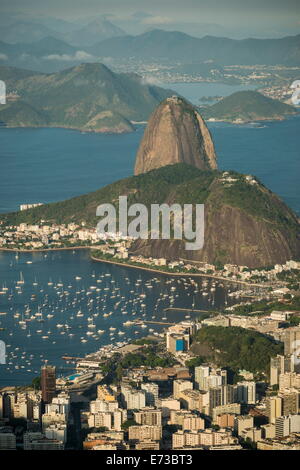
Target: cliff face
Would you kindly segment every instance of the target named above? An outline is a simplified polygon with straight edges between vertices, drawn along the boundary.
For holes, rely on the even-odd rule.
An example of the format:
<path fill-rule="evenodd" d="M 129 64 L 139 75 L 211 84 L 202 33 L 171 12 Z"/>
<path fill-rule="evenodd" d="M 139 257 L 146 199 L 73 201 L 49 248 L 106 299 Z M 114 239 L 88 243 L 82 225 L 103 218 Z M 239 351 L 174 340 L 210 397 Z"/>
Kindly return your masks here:
<path fill-rule="evenodd" d="M 228 263 L 247 266 L 251 268 L 271 266 L 277 263 L 284 263 L 290 259 L 298 259 L 300 255 L 299 223 L 295 214 L 273 193 L 265 187 L 256 179 L 249 180 L 245 176 L 234 173 L 230 176 L 214 172 L 213 180 L 206 182 L 197 178 L 189 182 L 189 189 L 195 196 L 194 203 L 205 203 L 204 247 L 199 250 L 185 250 L 185 242 L 180 240 L 137 240 L 132 247 L 133 253 L 158 258 L 163 257 L 171 260 L 181 258 L 187 260 L 205 262 L 213 264 L 219 263 L 223 264 Z M 178 195 L 186 194 L 186 183 L 183 187 L 179 185 L 169 196 L 167 200 L 169 204 L 178 202 Z M 202 186 L 206 191 L 206 195 L 199 200 L 200 192 L 196 194 Z M 229 178 L 236 181 L 228 183 L 225 178 Z"/>
<path fill-rule="evenodd" d="M 193 106 L 181 98 L 175 97 L 171 97 L 166 99 L 159 105 L 151 116 L 147 126 L 137 154 L 134 173 L 137 175 L 164 166 L 183 162 L 194 166 L 200 169 L 216 169 L 217 165 L 213 142 L 209 131 L 203 119 Z"/>
<path fill-rule="evenodd" d="M 138 202 L 147 205 L 149 212 L 151 203 L 184 204 L 205 204 L 204 246 L 201 250 L 185 251 L 185 240 L 165 240 L 137 239 L 131 248 L 132 253 L 172 260 L 182 258 L 189 260 L 213 263 L 229 263 L 243 265 L 252 268 L 269 266 L 292 259 L 300 259 L 300 243 L 298 218 L 282 201 L 255 178 L 233 172 L 224 172 L 198 169 L 186 164 L 174 164 L 119 181 L 94 192 L 65 201 L 45 205 L 25 211 L 0 215 L 0 219 L 6 225 L 17 225 L 21 223 L 38 223 L 41 219 L 57 223 L 81 223 L 84 219 L 89 227 L 95 227 L 99 220 L 96 216 L 96 209 L 99 204 L 111 202 L 117 207 L 118 196 L 128 195 L 128 205 Z"/>
<path fill-rule="evenodd" d="M 221 263 L 235 264 L 252 268 L 271 266 L 283 263 L 291 259 L 298 259 L 300 255 L 300 248 L 299 239 L 290 232 L 288 227 L 273 226 L 271 222 L 258 219 L 237 208 L 223 205 L 217 210 L 213 210 L 212 206 L 208 204 L 205 207 L 205 221 L 204 244 L 203 249 L 192 251 L 185 250 L 185 242 L 180 240 L 137 240 L 132 248 L 133 254 L 140 254 L 147 257 L 164 258 L 171 260 L 178 259 L 205 262 L 212 264 Z"/>

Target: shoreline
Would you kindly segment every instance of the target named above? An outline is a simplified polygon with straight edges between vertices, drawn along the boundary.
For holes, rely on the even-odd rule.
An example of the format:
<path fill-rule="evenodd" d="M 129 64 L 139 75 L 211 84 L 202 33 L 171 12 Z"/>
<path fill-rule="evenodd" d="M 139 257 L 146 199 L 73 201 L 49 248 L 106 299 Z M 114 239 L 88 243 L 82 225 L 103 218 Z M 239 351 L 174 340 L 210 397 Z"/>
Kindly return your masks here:
<path fill-rule="evenodd" d="M 248 283 L 245 281 L 228 279 L 223 277 L 210 274 L 195 273 L 179 272 L 169 272 L 147 267 L 132 265 L 134 264 L 123 263 L 116 261 L 109 260 L 100 258 L 95 258 L 97 257 L 91 255 L 91 258 L 93 261 L 106 263 L 124 267 L 127 268 L 133 268 L 165 275 L 170 276 L 175 276 L 195 278 L 202 277 L 215 279 L 227 282 L 236 283 L 253 287 L 267 288 L 271 287 L 269 285 L 265 285 L 259 284 Z"/>
<path fill-rule="evenodd" d="M 118 261 L 109 260 L 102 258 L 98 258 L 90 254 L 90 259 L 96 262 L 100 262 L 128 268 L 136 269 L 165 275 L 170 276 L 197 278 L 202 277 L 207 278 L 216 279 L 221 281 L 234 283 L 251 287 L 257 287 L 266 289 L 273 286 L 268 285 L 248 283 L 248 282 L 239 280 L 235 280 L 211 274 L 198 273 L 176 272 L 169 272 L 148 267 L 144 266 L 139 266 L 127 263 L 118 262 Z M 21 249 L 5 248 L 1 247 L 0 252 L 2 251 L 20 253 L 50 252 L 51 251 L 65 251 L 85 249 L 94 251 L 95 247 L 85 246 L 76 246 L 74 247 L 49 248 L 31 249 Z"/>
<path fill-rule="evenodd" d="M 83 246 L 75 246 L 73 247 L 67 247 L 47 248 L 28 249 L 24 249 L 6 248 L 0 247 L 0 252 L 3 251 L 19 253 L 26 253 L 45 252 L 56 251 L 71 250 L 88 249 L 92 249 L 95 247 Z"/>
<path fill-rule="evenodd" d="M 208 123 L 224 123 L 238 125 L 248 125 L 252 123 L 256 124 L 260 124 L 276 122 L 281 122 L 287 120 L 292 117 L 299 115 L 299 113 L 292 113 L 284 116 L 272 117 L 273 118 L 267 117 L 265 117 L 255 118 L 251 120 L 243 120 L 239 121 L 227 119 L 211 118 L 207 118 L 206 121 Z"/>
<path fill-rule="evenodd" d="M 7 129 L 61 129 L 78 132 L 82 134 L 87 134 L 94 135 L 92 134 L 105 135 L 124 135 L 134 133 L 137 129 L 133 126 L 141 126 L 146 125 L 149 121 L 129 121 L 134 128 L 130 130 L 126 129 L 111 128 L 113 129 L 106 128 L 98 129 L 97 130 L 72 127 L 64 126 L 63 125 L 59 126 L 55 125 L 51 126 L 10 126 L 11 125 L 4 126 L 0 126 L 0 128 Z M 297 116 L 299 115 L 299 112 L 293 113 L 287 114 L 283 116 L 271 117 L 265 117 L 255 118 L 251 120 L 243 120 L 237 123 L 235 120 L 215 118 L 207 118 L 206 121 L 208 123 L 225 123 L 235 125 L 246 125 L 250 123 L 260 124 L 276 122 L 281 122 Z"/>
<path fill-rule="evenodd" d="M 16 125 L 7 125 L 3 126 L 0 126 L 0 129 L 61 129 L 79 132 L 85 134 L 117 135 L 128 134 L 136 131 L 135 127 L 131 130 L 113 128 L 111 129 L 107 128 L 97 129 L 99 130 L 91 129 L 79 128 L 66 126 L 60 125 L 62 126 L 54 125 L 38 125 L 34 126 L 30 125 L 22 125 L 24 126 Z"/>

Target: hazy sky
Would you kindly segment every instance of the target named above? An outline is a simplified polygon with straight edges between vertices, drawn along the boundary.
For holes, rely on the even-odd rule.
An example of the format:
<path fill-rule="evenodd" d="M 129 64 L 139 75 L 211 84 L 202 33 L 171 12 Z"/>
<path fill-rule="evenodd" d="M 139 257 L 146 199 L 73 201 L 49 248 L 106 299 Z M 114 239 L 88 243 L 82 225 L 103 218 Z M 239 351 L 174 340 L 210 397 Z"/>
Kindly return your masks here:
<path fill-rule="evenodd" d="M 154 0 L 11 0 L 0 0 L 0 13 L 24 15 L 28 17 L 49 16 L 73 21 L 82 18 L 109 15 L 111 21 L 127 23 L 130 28 L 134 21 L 146 30 L 154 24 L 172 29 L 172 25 L 185 24 L 212 24 L 220 26 L 220 31 L 240 31 L 244 29 L 246 37 L 251 30 L 253 34 L 268 35 L 293 34 L 300 30 L 300 0 Z"/>

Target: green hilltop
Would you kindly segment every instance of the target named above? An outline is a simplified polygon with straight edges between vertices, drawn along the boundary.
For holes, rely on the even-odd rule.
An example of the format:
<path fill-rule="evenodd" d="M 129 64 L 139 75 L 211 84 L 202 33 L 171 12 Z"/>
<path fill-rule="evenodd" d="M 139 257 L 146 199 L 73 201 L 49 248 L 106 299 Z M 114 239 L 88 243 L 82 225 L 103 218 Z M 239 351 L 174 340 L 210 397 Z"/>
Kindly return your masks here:
<path fill-rule="evenodd" d="M 7 67 L 3 68 L 3 74 L 6 78 L 8 92 L 15 92 L 20 97 L 15 101 L 9 101 L 6 106 L 0 106 L 0 123 L 6 127 L 35 126 L 61 127 L 100 132 L 127 132 L 135 130 L 131 121 L 146 121 L 150 114 L 161 101 L 174 93 L 165 89 L 145 83 L 142 78 L 135 74 L 117 74 L 102 64 L 93 63 L 80 65 L 57 73 L 45 74 L 29 72 L 25 74 L 24 70 Z M 2 68 L 0 66 L 0 77 L 2 72 Z"/>
<path fill-rule="evenodd" d="M 269 373 L 270 358 L 278 354 L 282 354 L 284 344 L 276 342 L 273 338 L 256 331 L 249 330 L 239 327 L 233 327 L 229 328 L 218 326 L 205 326 L 199 330 L 195 336 L 192 348 L 193 353 L 203 356 L 203 362 L 206 360 L 212 360 L 221 367 L 228 367 L 234 371 L 238 376 L 238 371 L 242 369 L 247 370 L 253 373 Z"/>
<path fill-rule="evenodd" d="M 48 119 L 47 115 L 43 111 L 39 110 L 27 103 L 21 100 L 16 101 L 11 104 L 2 105 L 0 108 L 0 123 L 13 123 L 13 127 L 25 127 L 48 126 Z"/>
<path fill-rule="evenodd" d="M 138 240 L 134 242 L 134 251 L 147 256 L 164 257 L 171 259 L 183 258 L 214 263 L 232 263 L 251 267 L 268 266 L 291 259 L 298 259 L 300 255 L 299 234 L 299 224 L 296 215 L 273 193 L 252 176 L 239 174 L 235 172 L 223 172 L 215 170 L 201 170 L 183 163 L 162 167 L 144 174 L 123 179 L 91 193 L 60 202 L 48 204 L 29 210 L 1 215 L 0 220 L 7 225 L 17 225 L 21 223 L 38 223 L 42 220 L 52 223 L 80 223 L 84 221 L 89 227 L 95 227 L 99 220 L 96 216 L 96 207 L 103 203 L 112 203 L 118 209 L 118 196 L 127 195 L 129 205 L 137 202 L 145 204 L 149 208 L 153 203 L 205 204 L 205 240 L 203 249 L 186 252 L 183 240 Z"/>
<path fill-rule="evenodd" d="M 123 195 L 128 195 L 128 204 L 139 202 L 149 206 L 153 203 L 164 203 L 171 193 L 171 198 L 178 203 L 204 203 L 209 193 L 208 188 L 217 175 L 217 171 L 203 171 L 183 163 L 181 164 L 171 165 L 136 176 L 132 176 L 115 182 L 96 191 L 69 199 L 64 201 L 47 204 L 28 210 L 5 214 L 0 214 L 0 218 L 5 224 L 14 225 L 22 223 L 37 223 L 42 219 L 55 223 L 85 222 L 90 226 L 95 226 L 98 220 L 96 216 L 96 209 L 99 204 L 106 203 L 111 203 L 118 208 L 118 196 Z"/>
<path fill-rule="evenodd" d="M 297 111 L 293 106 L 283 103 L 278 100 L 267 97 L 256 91 L 239 91 L 228 96 L 211 106 L 202 109 L 201 112 L 206 119 L 212 119 L 230 121 L 240 120 L 244 121 L 267 120 L 282 119 L 287 116 L 292 115 L 297 113 Z"/>

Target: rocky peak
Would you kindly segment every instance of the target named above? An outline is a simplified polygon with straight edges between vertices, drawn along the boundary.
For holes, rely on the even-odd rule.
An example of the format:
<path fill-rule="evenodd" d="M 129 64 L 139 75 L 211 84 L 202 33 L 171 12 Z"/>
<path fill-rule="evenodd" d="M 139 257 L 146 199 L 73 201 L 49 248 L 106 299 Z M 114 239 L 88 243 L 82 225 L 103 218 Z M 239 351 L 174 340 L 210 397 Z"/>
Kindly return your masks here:
<path fill-rule="evenodd" d="M 217 169 L 216 156 L 212 139 L 209 131 L 203 119 L 196 109 L 188 102 L 182 98 L 177 96 L 173 96 L 163 101 L 156 109 L 151 116 L 149 120 L 137 154 L 135 166 L 135 175 L 146 172 L 164 166 L 183 162 L 195 166 L 200 169 Z"/>

